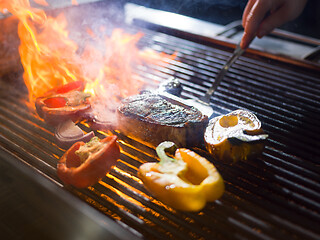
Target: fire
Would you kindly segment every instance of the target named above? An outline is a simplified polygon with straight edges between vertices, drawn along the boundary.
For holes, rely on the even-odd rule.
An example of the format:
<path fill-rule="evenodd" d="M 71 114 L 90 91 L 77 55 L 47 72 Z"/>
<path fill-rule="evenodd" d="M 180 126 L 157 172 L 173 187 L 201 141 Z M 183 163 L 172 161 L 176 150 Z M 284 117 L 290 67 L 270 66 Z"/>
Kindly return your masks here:
<path fill-rule="evenodd" d="M 49 6 L 49 4 L 44 0 L 34 0 L 34 2 L 40 5 L 45 6 Z"/>
<path fill-rule="evenodd" d="M 43 29 L 38 35 L 35 28 L 32 24 L 28 27 L 21 23 L 19 24 L 18 31 L 21 43 L 19 50 L 21 61 L 25 71 L 23 77 L 29 91 L 29 97 L 30 101 L 34 101 L 37 97 L 41 96 L 50 89 L 56 86 L 62 85 L 80 78 L 81 80 L 81 70 L 79 64 L 75 64 L 79 60 L 76 54 L 77 46 L 75 42 L 71 41 L 68 37 L 68 33 L 65 29 L 67 23 L 64 15 L 60 15 L 56 18 L 47 18 L 45 22 L 42 25 Z M 59 36 L 59 41 L 56 41 L 56 36 Z"/>
<path fill-rule="evenodd" d="M 143 80 L 135 74 L 134 67 L 139 64 L 164 62 L 176 58 L 175 54 L 171 55 L 155 52 L 151 50 L 140 50 L 135 46 L 144 34 L 138 33 L 133 35 L 125 33 L 122 29 L 114 29 L 109 37 L 106 33 L 103 37 L 98 37 L 91 29 L 87 29 L 87 34 L 91 37 L 91 41 L 85 46 L 81 46 L 74 40 L 69 37 L 68 24 L 65 16 L 61 14 L 56 17 L 47 16 L 43 10 L 31 7 L 28 0 L 0 0 L 0 10 L 10 12 L 19 19 L 18 33 L 20 38 L 21 43 L 19 49 L 21 61 L 24 68 L 24 73 L 23 78 L 29 92 L 29 99 L 32 104 L 37 97 L 41 96 L 51 88 L 81 79 L 86 81 L 86 92 L 91 93 L 93 98 L 114 101 L 119 101 L 119 99 L 138 93 L 143 85 Z M 44 0 L 35 0 L 36 3 L 48 7 L 48 3 Z M 105 33 L 106 29 L 102 26 L 100 29 L 101 33 Z M 72 5 L 77 5 L 77 1 L 72 0 Z"/>

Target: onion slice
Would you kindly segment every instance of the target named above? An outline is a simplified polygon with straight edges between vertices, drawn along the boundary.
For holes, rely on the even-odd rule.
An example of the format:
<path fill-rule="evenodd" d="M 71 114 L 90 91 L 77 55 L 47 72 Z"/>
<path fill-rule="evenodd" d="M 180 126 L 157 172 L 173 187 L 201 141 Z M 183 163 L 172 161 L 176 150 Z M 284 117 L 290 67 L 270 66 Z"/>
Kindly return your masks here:
<path fill-rule="evenodd" d="M 60 123 L 57 127 L 55 131 L 55 135 L 56 143 L 59 146 L 63 148 L 67 148 L 71 147 L 74 143 L 79 141 L 88 142 L 91 138 L 95 136 L 94 132 L 92 131 L 86 134 L 82 131 L 80 127 L 79 127 L 71 120 L 67 120 L 67 121 Z"/>

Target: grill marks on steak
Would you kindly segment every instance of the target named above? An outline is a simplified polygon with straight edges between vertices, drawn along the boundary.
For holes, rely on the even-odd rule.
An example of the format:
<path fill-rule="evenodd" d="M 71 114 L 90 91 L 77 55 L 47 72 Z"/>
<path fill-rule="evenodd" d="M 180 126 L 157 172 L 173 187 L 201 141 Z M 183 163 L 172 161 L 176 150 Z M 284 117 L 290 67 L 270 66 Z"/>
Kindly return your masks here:
<path fill-rule="evenodd" d="M 193 146 L 202 144 L 203 140 L 203 134 L 208 121 L 208 117 L 203 115 L 200 111 L 193 107 L 188 106 L 182 103 L 155 93 L 149 92 L 133 96 L 132 96 L 123 100 L 122 103 L 118 109 L 119 130 L 125 134 L 156 146 L 163 141 L 172 141 L 181 146 Z"/>
<path fill-rule="evenodd" d="M 183 126 L 187 122 L 194 122 L 199 121 L 203 116 L 197 109 L 193 108 L 187 108 L 181 105 L 174 104 L 165 99 L 159 95 L 155 94 L 142 94 L 140 95 L 131 97 L 126 100 L 120 108 L 122 112 L 126 115 L 130 115 L 152 123 L 158 123 L 163 125 L 176 126 Z"/>

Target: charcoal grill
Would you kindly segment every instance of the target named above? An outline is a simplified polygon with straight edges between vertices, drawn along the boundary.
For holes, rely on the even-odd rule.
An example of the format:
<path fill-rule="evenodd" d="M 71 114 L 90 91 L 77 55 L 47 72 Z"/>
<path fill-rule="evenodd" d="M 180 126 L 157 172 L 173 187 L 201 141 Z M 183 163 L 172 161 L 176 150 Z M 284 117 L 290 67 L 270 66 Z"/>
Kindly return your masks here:
<path fill-rule="evenodd" d="M 214 163 L 223 177 L 226 185 L 226 191 L 222 198 L 206 206 L 204 210 L 198 213 L 189 213 L 177 211 L 151 197 L 137 177 L 137 169 L 142 163 L 157 160 L 154 148 L 134 140 L 115 131 L 119 138 L 122 151 L 120 159 L 112 171 L 97 184 L 82 190 L 63 185 L 56 174 L 56 164 L 64 151 L 54 143 L 54 129 L 44 123 L 27 103 L 27 93 L 21 85 L 21 70 L 2 75 L 0 89 L 0 185 L 1 189 L 0 210 L 0 228 L 3 236 L 13 239 L 25 239 L 29 237 L 47 239 L 240 239 L 320 239 L 320 149 L 320 68 L 318 64 L 303 60 L 297 60 L 249 49 L 232 67 L 210 100 L 216 116 L 241 108 L 250 110 L 258 116 L 269 136 L 263 155 L 254 161 L 237 163 L 232 166 L 216 161 L 203 149 L 198 148 L 194 150 Z M 184 87 L 182 98 L 197 98 L 203 95 L 210 86 L 218 71 L 230 56 L 235 46 L 234 42 L 215 38 L 210 38 L 179 30 L 136 20 L 129 26 L 123 25 L 130 32 L 141 31 L 146 33 L 139 43 L 139 47 L 149 47 L 155 50 L 170 53 L 177 52 L 179 56 L 167 66 L 154 66 L 151 70 L 138 66 L 136 70 L 148 82 L 160 82 L 174 76 L 180 80 Z M 101 11 L 106 7 L 105 3 L 90 4 Z M 85 131 L 91 130 L 83 123 L 81 127 Z M 96 133 L 100 136 L 106 135 L 102 132 Z M 66 11 L 74 11 L 78 6 Z"/>

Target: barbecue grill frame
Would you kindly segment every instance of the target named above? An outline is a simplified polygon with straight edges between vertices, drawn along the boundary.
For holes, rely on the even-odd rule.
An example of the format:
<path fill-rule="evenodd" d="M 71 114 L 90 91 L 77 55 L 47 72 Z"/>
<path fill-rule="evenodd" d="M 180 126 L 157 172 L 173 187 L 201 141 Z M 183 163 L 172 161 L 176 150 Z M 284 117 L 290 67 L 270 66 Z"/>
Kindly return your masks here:
<path fill-rule="evenodd" d="M 19 210 L 19 206 L 13 206 L 5 200 L 1 200 L 1 205 L 0 210 L 3 215 L 9 215 L 15 212 L 22 215 L 22 220 L 28 220 L 28 217 L 34 218 L 30 222 L 40 219 L 47 219 L 37 224 L 34 228 L 31 225 L 31 229 L 38 231 L 35 233 L 24 227 L 30 226 L 27 222 L 20 226 L 20 221 L 15 224 L 16 229 L 23 230 L 18 234 L 25 239 L 33 238 L 38 240 L 40 236 L 46 239 L 90 239 L 94 240 L 107 239 L 115 240 L 128 239 L 136 240 L 140 239 L 134 234 L 122 226 L 104 215 L 67 191 L 63 190 L 62 185 L 53 179 L 49 178 L 35 167 L 28 163 L 23 159 L 1 146 L 0 147 L 0 166 L 2 181 L 0 181 L 0 188 L 6 187 L 3 185 L 8 185 L 17 191 L 16 195 L 19 199 L 15 201 L 23 207 L 29 206 L 34 211 L 32 216 L 24 217 L 23 209 Z M 2 232 L 2 236 L 6 236 L 6 229 Z M 6 199 L 2 192 L 1 197 Z M 1 143 L 3 139 L 1 135 Z M 6 206 L 6 209 L 1 208 Z"/>
<path fill-rule="evenodd" d="M 181 19 L 181 16 L 173 13 L 169 13 L 159 10 L 151 9 L 143 7 L 131 3 L 125 5 L 126 15 L 126 22 L 129 24 L 140 26 L 145 28 L 156 29 L 157 31 L 169 34 L 172 33 L 186 39 L 203 43 L 211 44 L 228 47 L 228 48 L 235 49 L 238 42 L 229 37 L 234 34 L 243 30 L 240 20 L 231 23 L 221 29 L 221 27 L 213 23 L 203 22 L 196 19 L 190 19 L 189 17 L 185 17 L 185 19 Z M 253 55 L 275 60 L 299 66 L 316 70 L 320 69 L 320 63 L 311 61 L 313 60 L 319 52 L 320 40 L 309 37 L 291 33 L 280 29 L 276 29 L 270 34 L 278 38 L 282 38 L 288 41 L 297 42 L 307 45 L 314 45 L 314 50 L 301 58 L 294 58 L 267 52 L 254 47 L 247 48 L 246 52 Z M 162 23 L 162 22 L 158 20 L 162 18 L 170 16 L 170 20 L 172 21 L 172 25 L 168 25 L 166 21 Z M 194 22 L 193 24 L 196 28 L 193 32 L 189 25 L 181 23 L 183 21 Z M 146 14 L 141 14 L 142 12 L 146 12 Z"/>
<path fill-rule="evenodd" d="M 214 161 L 203 148 L 194 150 L 216 163 L 226 180 L 227 190 L 222 199 L 208 205 L 203 213 L 198 214 L 177 212 L 153 199 L 137 180 L 132 180 L 135 176 L 137 167 L 143 162 L 156 160 L 154 149 L 118 133 L 123 151 L 116 167 L 100 184 L 88 189 L 80 190 L 69 187 L 62 188 L 62 184 L 55 174 L 55 165 L 63 150 L 58 148 L 53 142 L 53 128 L 47 125 L 25 106 L 26 96 L 7 86 L 0 86 L 0 90 L 10 93 L 0 100 L 0 149 L 0 157 L 8 166 L 12 166 L 13 172 L 12 178 L 21 173 L 39 189 L 58 199 L 78 214 L 84 214 L 103 231 L 125 239 L 146 238 L 164 239 L 171 238 L 197 238 L 210 239 L 214 237 L 222 239 L 246 238 L 259 239 L 285 239 L 285 237 L 315 239 L 320 235 L 316 225 L 307 227 L 319 216 L 319 209 L 314 201 L 316 194 L 315 189 L 319 189 L 319 180 L 320 172 L 316 159 L 311 160 L 311 156 L 303 157 L 285 151 L 287 146 L 281 146 L 281 136 L 276 135 L 272 126 L 272 120 L 281 110 L 268 116 L 265 115 L 273 109 L 254 108 L 254 103 L 249 104 L 262 116 L 262 124 L 273 131 L 267 147 L 262 157 L 257 162 L 240 163 L 232 167 Z M 169 29 L 142 21 L 136 20 L 132 22 L 134 28 L 138 27 L 146 30 L 146 35 L 157 34 L 161 38 L 174 36 L 191 42 L 204 49 L 214 49 L 221 55 L 219 65 L 232 53 L 236 43 L 220 38 L 209 38 L 175 29 Z M 269 64 L 270 70 L 284 68 L 291 73 L 293 68 L 300 71 L 314 81 L 320 71 L 318 66 L 308 61 L 300 61 L 263 53 L 254 49 L 250 49 L 235 65 L 235 70 L 229 73 L 228 79 L 238 80 L 233 76 L 240 73 L 239 81 L 243 81 L 241 66 L 245 63 L 251 64 L 256 61 L 270 60 Z M 243 93 L 250 93 L 250 87 L 239 89 L 240 96 L 228 99 L 228 91 L 238 93 L 234 86 L 226 80 L 211 101 L 220 100 L 220 109 L 216 109 L 216 113 L 237 106 L 236 101 L 245 101 Z M 184 97 L 199 97 L 210 84 L 210 78 L 203 80 L 201 84 L 195 83 L 186 84 L 187 79 L 181 78 L 185 86 Z M 285 124 L 295 124 L 300 119 L 287 109 L 292 117 L 287 123 L 283 118 L 287 115 L 279 117 L 280 130 Z M 156 79 L 160 80 L 172 75 L 172 68 L 164 69 L 160 67 Z M 311 220 L 299 223 L 299 215 L 304 214 L 305 209 L 310 210 L 310 206 L 313 211 Z M 316 143 L 308 147 L 308 142 L 303 145 L 304 149 L 316 149 L 320 145 Z M 27 182 L 23 182 L 22 189 L 16 189 L 24 194 L 28 191 Z M 319 119 L 319 112 L 315 112 L 315 119 L 307 119 L 308 122 Z M 261 201 L 263 205 L 257 203 L 254 209 L 250 209 L 254 201 Z M 9 129 L 21 130 L 21 137 Z M 35 198 L 31 195 L 28 201 L 32 202 Z M 315 126 L 315 133 L 319 132 L 319 127 Z M 85 131 L 89 130 L 86 125 L 82 125 Z M 292 147 L 298 145 L 291 140 Z M 100 199 L 100 193 L 107 195 Z M 147 225 L 148 221 L 153 222 L 152 226 Z M 34 141 L 34 146 L 29 148 L 31 142 Z M 300 109 L 300 104 L 292 106 Z M 124 195 L 119 194 L 114 190 L 121 191 Z M 292 190 L 293 182 L 297 188 Z M 276 76 L 272 76 L 271 80 L 275 81 Z M 147 80 L 151 80 L 151 76 L 146 76 Z M 31 132 L 36 136 L 27 136 Z M 20 127 L 25 121 L 25 128 Z M 290 236 L 290 229 L 295 235 Z M 207 69 L 210 74 L 215 71 Z M 213 66 L 215 70 L 220 66 Z M 7 80 L 3 77 L 2 83 Z M 58 196 L 53 196 L 53 191 Z"/>

